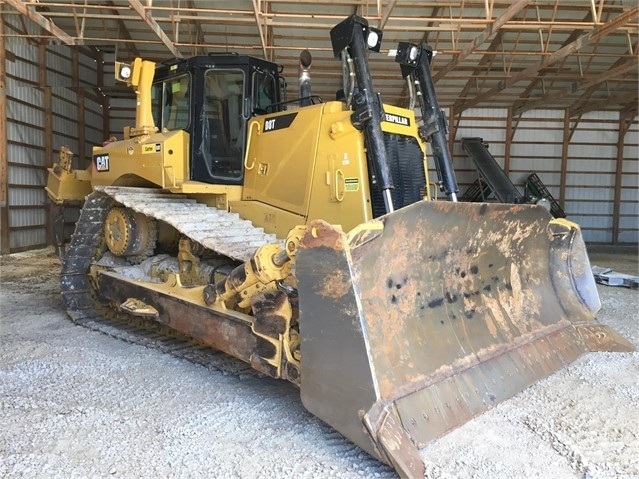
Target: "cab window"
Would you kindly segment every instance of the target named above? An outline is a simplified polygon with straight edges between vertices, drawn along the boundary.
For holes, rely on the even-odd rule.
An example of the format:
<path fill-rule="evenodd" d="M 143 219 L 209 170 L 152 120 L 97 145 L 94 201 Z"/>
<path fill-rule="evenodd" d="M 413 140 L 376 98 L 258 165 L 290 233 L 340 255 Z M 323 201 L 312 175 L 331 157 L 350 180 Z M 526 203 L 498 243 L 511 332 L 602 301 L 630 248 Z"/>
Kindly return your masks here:
<path fill-rule="evenodd" d="M 278 101 L 277 90 L 278 86 L 275 77 L 270 73 L 258 70 L 253 73 L 253 82 L 254 88 L 253 95 L 253 111 L 257 114 L 271 113 L 275 110 L 269 107 Z"/>
<path fill-rule="evenodd" d="M 190 83 L 190 75 L 187 74 L 175 77 L 154 84 L 152 91 L 152 108 L 154 120 L 156 124 L 160 129 L 177 130 L 187 130 L 191 114 Z"/>
<path fill-rule="evenodd" d="M 204 77 L 204 83 L 201 120 L 199 124 L 202 129 L 200 151 L 213 178 L 240 179 L 242 175 L 242 167 L 245 124 L 243 113 L 244 74 L 243 70 L 224 70 L 212 69 L 207 71 Z"/>

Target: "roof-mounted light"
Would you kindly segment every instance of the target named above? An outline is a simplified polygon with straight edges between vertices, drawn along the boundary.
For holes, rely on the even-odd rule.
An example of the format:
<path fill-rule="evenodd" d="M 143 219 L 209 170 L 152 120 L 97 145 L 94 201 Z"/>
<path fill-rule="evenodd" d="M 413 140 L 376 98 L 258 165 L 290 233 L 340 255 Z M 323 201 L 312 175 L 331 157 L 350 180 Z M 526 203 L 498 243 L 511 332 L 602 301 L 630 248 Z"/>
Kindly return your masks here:
<path fill-rule="evenodd" d="M 342 50 L 352 47 L 357 32 L 358 41 L 364 40 L 365 47 L 374 52 L 380 52 L 383 33 L 381 29 L 371 27 L 366 19 L 353 14 L 331 29 L 331 40 L 335 57 L 340 57 Z M 362 37 L 358 36 L 361 31 Z"/>
<path fill-rule="evenodd" d="M 366 41 L 368 49 L 375 52 L 379 52 L 381 47 L 381 43 L 382 31 L 378 29 L 369 26 L 365 32 L 366 37 Z"/>
<path fill-rule="evenodd" d="M 370 30 L 367 39 L 367 44 L 369 48 L 374 48 L 379 42 L 379 37 L 378 33 L 372 30 Z"/>
<path fill-rule="evenodd" d="M 129 65 L 122 65 L 119 73 L 121 78 L 127 80 L 125 79 L 129 79 L 131 75 L 131 69 Z"/>
<path fill-rule="evenodd" d="M 400 42 L 397 50 L 396 57 L 396 61 L 401 64 L 413 67 L 417 65 L 419 61 L 421 54 L 422 49 L 420 45 L 414 44 L 407 42 Z"/>
<path fill-rule="evenodd" d="M 115 62 L 115 76 L 118 81 L 126 82 L 130 81 L 132 76 L 133 70 L 131 65 L 127 63 Z"/>
<path fill-rule="evenodd" d="M 416 46 L 412 46 L 409 51 L 409 58 L 412 62 L 413 61 L 417 60 L 419 53 L 419 48 Z"/>

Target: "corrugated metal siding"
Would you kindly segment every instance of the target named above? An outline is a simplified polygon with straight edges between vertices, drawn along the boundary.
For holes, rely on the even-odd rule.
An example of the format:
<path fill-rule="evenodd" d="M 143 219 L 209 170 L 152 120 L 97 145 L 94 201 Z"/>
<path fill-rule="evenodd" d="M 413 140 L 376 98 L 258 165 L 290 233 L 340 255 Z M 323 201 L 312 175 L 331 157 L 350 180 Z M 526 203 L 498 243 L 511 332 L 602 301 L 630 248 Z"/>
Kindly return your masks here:
<path fill-rule="evenodd" d="M 85 166 L 91 163 L 92 147 L 96 145 L 101 145 L 106 138 L 102 130 L 103 117 L 102 104 L 85 97 L 84 103 L 85 107 L 85 141 L 84 150 Z M 78 155 L 80 157 L 80 151 Z"/>
<path fill-rule="evenodd" d="M 631 126 L 625 137 L 624 143 L 622 172 L 620 213 L 619 224 L 619 242 L 634 243 L 639 242 L 639 125 L 635 117 L 635 121 Z"/>
<path fill-rule="evenodd" d="M 39 78 L 38 48 L 29 44 L 23 38 L 8 35 L 5 39 L 5 47 L 8 54 L 5 64 L 6 71 L 7 145 L 7 201 L 9 226 L 9 247 L 11 251 L 46 244 L 46 212 L 42 187 L 45 176 L 42 155 L 44 150 L 41 132 L 44 124 L 43 108 L 44 104 L 42 91 L 37 89 Z M 22 26 L 16 16 L 8 16 L 4 20 L 6 33 L 18 33 L 22 31 Z"/>
<path fill-rule="evenodd" d="M 580 118 L 576 128 L 571 121 L 570 127 L 575 129 L 568 147 L 564 209 L 571 220 L 580 224 L 586 241 L 608 243 L 615 241 L 612 236 L 618 131 L 619 127 L 618 112 L 591 112 Z M 508 174 L 512 182 L 524 193 L 523 183 L 527 175 L 535 171 L 556 200 L 560 197 L 564 120 L 564 112 L 557 110 L 531 110 L 513 122 L 514 132 L 511 145 Z M 457 126 L 453 150 L 453 161 L 462 195 L 477 177 L 476 167 L 461 148 L 461 140 L 465 137 L 482 137 L 489 145 L 489 150 L 501 167 L 505 166 L 507 123 L 508 112 L 504 109 L 470 109 L 464 112 Z M 639 161 L 638 122 L 636 117 L 633 124 L 625 139 L 618 242 L 636 243 L 638 238 L 637 227 Z M 433 182 L 436 178 L 433 163 L 429 157 L 429 173 Z"/>
<path fill-rule="evenodd" d="M 6 72 L 7 136 L 7 165 L 9 236 L 10 252 L 45 246 L 47 242 L 49 215 L 48 201 L 44 188 L 46 181 L 46 166 L 56 159 L 47 158 L 45 132 L 45 92 L 40 86 L 41 62 L 39 47 L 29 44 L 22 34 L 39 34 L 39 27 L 29 22 L 22 23 L 17 15 L 6 15 L 3 19 L 6 36 L 5 47 L 8 54 L 5 64 Z M 67 46 L 51 45 L 46 47 L 44 58 L 46 69 L 46 85 L 51 87 L 51 126 L 53 131 L 52 144 L 55 156 L 60 145 L 68 145 L 77 153 L 79 136 L 77 92 L 73 87 L 73 50 Z M 83 88 L 91 88 L 97 83 L 96 60 L 79 50 L 78 55 L 79 82 Z M 94 101 L 85 106 L 86 121 L 95 121 L 101 131 L 101 105 Z M 96 141 L 100 136 L 93 127 L 85 133 L 86 141 Z"/>
<path fill-rule="evenodd" d="M 67 146 L 77 155 L 74 155 L 74 168 L 79 168 L 77 154 L 79 150 L 78 145 L 78 128 L 77 118 L 78 114 L 77 105 L 77 94 L 69 88 L 59 88 L 52 88 L 52 112 L 53 142 L 54 148 L 57 149 L 63 145 Z"/>
<path fill-rule="evenodd" d="M 570 196 L 574 190 L 586 191 L 579 201 L 566 202 L 565 210 L 570 219 L 581 225 L 586 241 L 609 243 L 613 241 L 612 233 L 614 205 L 614 195 L 618 132 L 618 113 L 591 112 L 583 116 L 575 129 L 568 148 L 567 178 L 566 197 Z"/>
<path fill-rule="evenodd" d="M 129 126 L 134 126 L 135 122 L 135 98 L 111 98 L 109 101 L 109 125 L 110 135 L 119 139 L 123 139 L 123 128 Z"/>

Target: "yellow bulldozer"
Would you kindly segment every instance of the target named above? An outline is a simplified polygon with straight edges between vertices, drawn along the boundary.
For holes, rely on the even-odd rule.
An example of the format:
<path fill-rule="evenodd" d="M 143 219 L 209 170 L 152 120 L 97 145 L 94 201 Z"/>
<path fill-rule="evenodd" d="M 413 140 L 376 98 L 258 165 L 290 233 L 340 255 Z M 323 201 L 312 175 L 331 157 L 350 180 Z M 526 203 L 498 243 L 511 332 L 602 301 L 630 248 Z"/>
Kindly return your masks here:
<path fill-rule="evenodd" d="M 436 100 L 430 69 L 432 50 L 424 44 L 399 43 L 396 57 L 400 74 L 416 87 L 423 123 L 418 124 L 413 110 L 384 104 L 373 88 L 368 62 L 369 51 L 379 52 L 382 33 L 354 14 L 330 30 L 333 52 L 341 61 L 345 87 L 333 101 L 324 101 L 310 92 L 310 54 L 300 55 L 299 98 L 289 101 L 279 65 L 249 56 L 218 54 L 155 63 L 136 59 L 132 64 L 116 63 L 116 77 L 133 88 L 137 97 L 136 124 L 124 130 L 123 138 L 93 148 L 92 164 L 86 171 L 72 170 L 67 151 L 49 172 L 47 192 L 53 202 L 85 201 L 61 267 L 61 296 L 70 316 L 80 324 L 96 316 L 162 325 L 238 358 L 260 373 L 289 381 L 299 388 L 303 405 L 312 413 L 405 477 L 424 477 L 419 448 L 592 350 L 629 351 L 633 346 L 594 318 L 600 303 L 578 225 L 553 218 L 543 206 L 461 203 L 446 139 L 446 122 Z M 444 201 L 431 201 L 425 156 L 427 141 L 431 144 Z"/>

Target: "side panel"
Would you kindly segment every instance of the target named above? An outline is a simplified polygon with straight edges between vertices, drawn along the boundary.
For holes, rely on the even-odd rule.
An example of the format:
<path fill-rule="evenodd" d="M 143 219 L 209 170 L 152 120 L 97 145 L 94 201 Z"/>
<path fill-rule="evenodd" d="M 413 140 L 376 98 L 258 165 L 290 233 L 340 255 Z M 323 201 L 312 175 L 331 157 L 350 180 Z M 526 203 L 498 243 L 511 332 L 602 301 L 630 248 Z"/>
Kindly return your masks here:
<path fill-rule="evenodd" d="M 249 139 L 248 150 L 245 161 L 245 178 L 243 200 L 254 200 L 304 216 L 308 209 L 311 179 L 314 169 L 322 105 L 298 110 L 260 117 L 249 124 Z"/>
<path fill-rule="evenodd" d="M 371 358 L 365 330 L 362 326 L 366 319 L 362 317 L 358 297 L 360 293 L 352 280 L 350 252 L 341 235 L 328 227 L 319 238 L 308 237 L 298 253 L 297 274 L 299 282 L 301 355 L 301 400 L 306 409 L 336 429 L 371 454 L 376 456 L 374 447 L 363 426 L 359 414 L 369 410 L 378 398 L 374 375 L 371 369 Z"/>
<path fill-rule="evenodd" d="M 120 185 L 135 186 L 140 185 L 140 179 L 164 188 L 178 188 L 188 177 L 187 167 L 188 151 L 188 134 L 181 130 L 168 133 L 157 133 L 153 135 L 137 137 L 126 140 L 116 141 L 101 147 L 93 147 L 92 170 L 92 186 Z"/>
<path fill-rule="evenodd" d="M 371 200 L 365 143 L 363 134 L 352 126 L 350 119 L 351 111 L 342 111 L 342 103 L 333 103 L 333 110 L 327 107 L 324 111 L 320 131 L 320 139 L 317 151 L 316 164 L 316 173 L 313 179 L 313 194 L 310 202 L 308 216 L 309 221 L 320 218 L 335 225 L 340 225 L 346 232 L 361 223 L 372 219 Z"/>
<path fill-rule="evenodd" d="M 231 209 L 238 212 L 255 223 L 268 229 L 273 212 L 282 211 L 297 215 L 300 219 L 297 224 L 320 218 L 348 230 L 371 218 L 370 195 L 364 136 L 352 126 L 350 119 L 351 111 L 344 111 L 342 102 L 330 102 L 324 104 L 257 118 L 249 126 L 249 148 L 245 163 L 245 185 L 242 203 L 231 204 Z"/>

